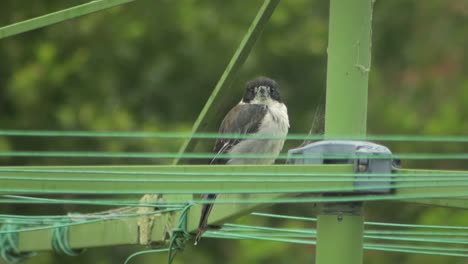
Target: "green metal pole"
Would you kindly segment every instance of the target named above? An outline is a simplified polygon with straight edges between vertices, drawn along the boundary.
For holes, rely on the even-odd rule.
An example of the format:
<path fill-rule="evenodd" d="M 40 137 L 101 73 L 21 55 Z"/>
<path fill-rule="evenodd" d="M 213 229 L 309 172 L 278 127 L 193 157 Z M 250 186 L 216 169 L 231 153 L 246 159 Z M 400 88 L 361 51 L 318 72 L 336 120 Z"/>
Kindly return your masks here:
<path fill-rule="evenodd" d="M 0 28 L 0 39 L 43 27 L 64 21 L 78 17 L 96 12 L 119 5 L 127 3 L 134 1 L 135 0 L 95 0 L 87 3 L 62 10 L 38 17 L 30 19 L 6 26 Z"/>
<path fill-rule="evenodd" d="M 370 67 L 370 62 L 372 6 L 372 0 L 330 0 L 330 7 L 328 55 L 327 83 L 326 100 L 325 133 L 326 137 L 366 136 L 367 106 L 368 75 Z"/>
<path fill-rule="evenodd" d="M 321 211 L 318 217 L 317 228 L 317 245 L 316 264 L 357 264 L 362 263 L 363 243 L 363 232 L 364 220 L 362 214 L 362 204 L 358 203 L 348 203 L 346 204 L 329 204 L 322 206 Z"/>
<path fill-rule="evenodd" d="M 368 76 L 370 68 L 371 54 L 371 32 L 373 0 L 330 0 L 328 57 L 326 110 L 325 119 L 325 136 L 329 138 L 366 137 L 367 108 Z M 363 262 L 363 205 L 359 203 L 324 204 L 318 217 L 317 228 L 317 241 L 316 264 L 359 264 Z"/>

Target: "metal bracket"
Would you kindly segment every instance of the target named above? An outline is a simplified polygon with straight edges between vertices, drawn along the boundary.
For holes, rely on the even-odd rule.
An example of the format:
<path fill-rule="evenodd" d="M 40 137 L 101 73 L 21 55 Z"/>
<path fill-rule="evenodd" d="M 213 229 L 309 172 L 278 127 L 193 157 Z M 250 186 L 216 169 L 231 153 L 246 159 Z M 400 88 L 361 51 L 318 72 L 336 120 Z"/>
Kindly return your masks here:
<path fill-rule="evenodd" d="M 354 185 L 357 193 L 373 193 L 386 194 L 392 192 L 392 179 L 391 174 L 393 169 L 399 162 L 390 158 L 391 152 L 387 147 L 370 142 L 363 141 L 341 140 L 325 140 L 323 141 L 315 142 L 302 147 L 289 150 L 287 155 L 290 157 L 296 155 L 304 155 L 304 158 L 288 158 L 287 163 L 292 164 L 354 164 L 357 180 Z"/>

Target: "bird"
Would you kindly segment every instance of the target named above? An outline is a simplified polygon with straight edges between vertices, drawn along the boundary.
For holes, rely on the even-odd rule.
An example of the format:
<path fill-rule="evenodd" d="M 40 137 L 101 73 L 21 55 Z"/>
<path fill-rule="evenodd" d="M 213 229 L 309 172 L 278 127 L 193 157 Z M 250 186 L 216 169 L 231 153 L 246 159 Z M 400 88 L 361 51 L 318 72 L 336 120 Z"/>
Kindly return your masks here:
<path fill-rule="evenodd" d="M 216 140 L 213 150 L 214 156 L 210 163 L 214 165 L 225 164 L 231 165 L 238 164 L 273 164 L 282 149 L 290 126 L 287 108 L 281 99 L 278 82 L 268 77 L 261 76 L 246 82 L 244 95 L 238 104 L 233 107 L 226 115 L 221 123 L 219 130 L 219 134 L 261 135 L 266 135 L 262 138 L 258 137 L 238 138 L 225 138 L 221 137 Z M 197 245 L 203 234 L 207 229 L 208 217 L 213 207 L 213 203 L 207 203 L 202 206 L 201 215 L 199 225 L 194 244 Z M 269 156 L 264 158 L 238 158 L 243 154 L 259 154 Z M 216 200 L 217 194 L 204 194 L 201 199 L 211 201 Z M 234 158 L 221 158 L 218 154 L 233 154 Z"/>

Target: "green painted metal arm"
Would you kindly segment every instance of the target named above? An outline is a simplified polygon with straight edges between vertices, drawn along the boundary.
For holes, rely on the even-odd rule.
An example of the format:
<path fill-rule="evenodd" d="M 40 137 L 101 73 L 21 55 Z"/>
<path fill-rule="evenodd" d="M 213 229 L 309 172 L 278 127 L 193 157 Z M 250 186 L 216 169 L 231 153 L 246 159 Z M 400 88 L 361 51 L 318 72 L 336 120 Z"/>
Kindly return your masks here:
<path fill-rule="evenodd" d="M 137 194 L 158 193 L 162 194 L 225 193 L 246 193 L 305 192 L 320 188 L 348 188 L 352 191 L 353 185 L 352 180 L 354 176 L 350 174 L 347 181 L 327 181 L 326 175 L 312 177 L 322 182 L 304 182 L 304 177 L 286 175 L 297 173 L 352 173 L 352 165 L 290 165 L 238 166 L 187 165 L 183 166 L 115 166 L 47 167 L 6 167 L 0 168 L 0 193 L 7 194 L 112 194 Z M 274 174 L 286 174 L 285 176 L 270 178 Z M 235 176 L 241 174 L 254 174 L 247 177 Z M 210 176 L 216 173 L 216 177 Z"/>
<path fill-rule="evenodd" d="M 400 200 L 404 202 L 424 204 L 435 206 L 449 207 L 454 208 L 464 209 L 468 209 L 468 196 L 464 197 L 442 198 L 412 199 Z M 406 194 L 427 193 L 431 193 L 438 194 L 436 193 L 464 192 L 468 191 L 468 186 L 462 186 L 458 187 L 439 187 L 417 188 L 419 189 L 412 188 L 408 188 L 396 190 L 397 194 Z M 468 172 L 464 171 L 436 170 L 410 169 L 401 169 L 396 172 L 401 176 L 399 177 L 404 177 L 409 174 L 414 175 L 425 175 L 429 176 L 435 174 L 446 174 L 448 179 L 450 175 L 467 175 Z"/>
<path fill-rule="evenodd" d="M 168 179 L 165 173 L 176 173 L 170 177 L 178 178 L 177 173 L 182 174 L 188 172 L 201 174 L 193 177 L 207 180 L 210 176 L 202 176 L 203 173 L 226 173 L 225 177 L 238 178 L 231 176 L 237 173 L 287 173 L 341 174 L 350 176 L 343 176 L 343 181 L 335 182 L 300 183 L 302 189 L 307 188 L 311 190 L 318 188 L 349 188 L 352 192 L 354 178 L 352 165 L 296 165 L 244 166 L 212 166 L 189 165 L 185 166 L 87 166 L 21 167 L 6 167 L 0 168 L 0 187 L 5 184 L 4 177 L 23 177 L 60 178 L 65 182 L 71 177 L 83 178 L 83 183 L 96 178 L 106 180 L 112 179 L 116 181 L 124 179 L 129 180 L 125 185 L 114 185 L 114 193 L 124 190 L 143 188 L 142 192 L 157 193 L 169 187 L 172 191 L 181 192 L 188 190 L 203 192 L 205 187 L 193 182 L 193 186 L 188 185 L 184 187 L 162 183 L 153 184 L 150 180 Z M 140 244 L 139 222 L 141 217 L 132 217 L 120 218 L 70 226 L 70 245 L 74 248 L 82 248 L 102 246 L 133 244 Z M 210 218 L 210 224 L 219 224 L 243 215 L 247 214 L 261 206 L 269 206 L 265 203 L 252 203 L 248 204 L 236 203 L 219 203 L 214 208 Z M 156 214 L 149 234 L 151 242 L 164 244 L 168 237 L 167 233 L 178 224 L 180 212 Z M 44 230 L 23 232 L 19 233 L 19 248 L 23 251 L 51 250 L 52 230 Z M 416 182 L 405 181 L 406 184 L 418 183 L 416 174 L 428 175 L 432 173 L 462 175 L 468 172 L 456 171 L 402 170 L 398 170 L 394 177 L 396 182 L 410 179 Z M 408 188 L 396 189 L 394 195 L 409 194 L 421 194 L 423 189 L 426 193 L 441 194 L 464 190 L 466 194 L 466 187 L 439 187 L 435 185 L 434 187 L 420 188 Z M 189 233 L 197 229 L 200 213 L 200 204 L 195 204 L 189 212 L 187 226 Z M 216 200 L 255 200 L 261 194 L 223 194 Z M 166 202 L 180 202 L 185 203 L 193 198 L 191 194 L 180 195 L 169 194 L 161 197 Z M 97 187 L 75 182 L 74 189 L 89 192 L 98 192 L 109 189 L 103 186 Z M 260 198 L 268 200 L 296 196 L 297 192 L 279 193 L 263 194 Z M 213 184 L 212 188 L 222 192 L 227 189 L 241 188 L 232 182 L 219 182 Z M 294 176 L 274 176 L 292 180 L 281 184 L 287 188 L 299 188 L 293 180 L 298 178 Z M 43 184 L 47 181 L 39 181 L 30 185 L 31 189 L 37 189 L 40 194 L 42 188 L 54 188 Z M 267 183 L 256 185 L 254 191 L 271 190 L 272 186 Z M 20 190 L 24 188 L 25 180 L 14 183 L 23 186 L 16 186 L 11 182 L 9 188 Z M 145 188 L 130 181 L 137 178 L 147 181 Z M 264 177 L 263 180 L 271 177 L 259 176 L 250 176 L 248 179 Z M 437 181 L 442 186 L 451 182 L 447 181 Z M 60 181 L 56 180 L 56 188 L 60 188 Z M 224 176 L 215 176 L 222 180 Z M 43 171 L 38 177 L 38 171 Z M 131 208 L 135 211 L 139 208 Z M 458 197 L 456 201 L 462 200 Z"/>
<path fill-rule="evenodd" d="M 11 25 L 5 26 L 0 28 L 0 39 L 4 38 L 29 31 L 74 18 L 92 13 L 116 6 L 134 1 L 135 0 L 98 0 L 63 10 L 59 11 L 35 18 L 20 22 Z"/>
<path fill-rule="evenodd" d="M 70 226 L 69 231 L 69 242 L 71 247 L 77 249 L 84 248 L 108 246 L 125 245 L 138 244 L 138 220 L 137 216 L 132 218 L 124 219 L 112 219 L 104 221 L 86 224 Z M 52 250 L 52 229 L 41 230 L 24 232 L 20 232 L 18 238 L 18 246 L 19 250 L 24 252 L 33 251 Z"/>
<path fill-rule="evenodd" d="M 265 0 L 251 24 L 248 30 L 234 54 L 213 91 L 194 124 L 192 128 L 192 134 L 201 132 L 207 129 L 209 123 L 217 117 L 221 117 L 219 111 L 210 111 L 210 109 L 219 109 L 224 100 L 233 92 L 228 89 L 232 84 L 236 74 L 248 56 L 254 44 L 255 43 L 279 2 L 279 0 Z M 195 147 L 198 140 L 194 138 L 188 138 L 182 145 L 179 151 L 180 154 L 192 151 Z M 180 163 L 181 159 L 175 159 L 174 164 Z M 217 129 L 212 127 L 211 127 L 211 129 Z"/>
<path fill-rule="evenodd" d="M 65 173 L 50 173 L 54 171 L 75 171 L 72 176 L 83 178 L 85 182 L 96 177 L 118 180 L 126 177 L 127 179 L 137 177 L 136 175 L 114 174 L 104 175 L 96 174 L 96 172 L 113 170 L 123 172 L 148 172 L 152 170 L 160 172 L 177 172 L 182 173 L 187 171 L 201 173 L 219 172 L 240 173 L 294 173 L 303 173 L 307 172 L 322 173 L 350 174 L 352 178 L 353 165 L 306 165 L 302 166 L 294 165 L 248 166 L 205 166 L 190 165 L 186 166 L 115 166 L 111 167 L 99 166 L 65 167 L 67 166 L 43 167 L 3 167 L 0 173 L 0 185 L 5 184 L 4 176 L 10 177 L 14 170 L 20 171 L 14 177 L 30 177 L 32 173 L 24 170 L 36 171 L 45 171 L 39 176 L 45 178 L 61 178 L 65 181 L 72 175 Z M 140 244 L 138 217 L 129 217 L 121 219 L 109 219 L 104 221 L 70 226 L 70 246 L 74 248 L 131 244 Z M 52 229 L 35 231 L 20 232 L 18 248 L 22 251 L 51 250 Z M 221 223 L 248 213 L 265 204 L 229 204 L 217 204 L 214 208 L 210 218 L 210 223 Z M 167 232 L 176 226 L 180 213 L 176 212 L 156 215 L 150 234 L 152 243 L 163 243 L 168 239 Z M 187 225 L 188 231 L 193 233 L 197 228 L 200 215 L 200 205 L 194 205 L 189 212 Z M 255 199 L 259 194 L 226 194 L 220 196 L 218 200 L 230 200 Z M 168 202 L 186 202 L 191 200 L 191 195 L 177 195 L 172 194 L 161 197 Z M 352 189 L 352 181 L 342 182 L 317 183 L 316 187 L 332 187 L 343 188 L 343 184 Z M 160 183 L 156 184 L 146 183 L 152 190 L 145 186 L 143 192 L 154 193 L 169 187 Z M 297 195 L 299 193 L 274 193 L 262 195 L 263 199 L 273 199 Z M 232 189 L 232 182 L 220 183 L 218 187 L 221 192 L 226 189 Z M 75 188 L 87 191 L 97 191 L 101 188 L 89 186 L 90 190 L 75 183 Z M 14 183 L 24 185 L 15 187 L 11 181 L 8 188 L 19 189 L 24 188 L 25 181 Z M 37 189 L 54 187 L 45 185 L 45 180 L 34 184 L 38 186 Z M 272 186 L 267 183 L 255 187 L 271 190 Z M 156 175 L 144 175 L 149 180 L 167 176 Z M 304 183 L 296 183 L 292 185 L 284 181 L 283 186 L 303 185 L 299 188 L 304 188 Z M 115 194 L 124 187 L 113 186 Z M 184 192 L 185 188 L 174 186 L 168 188 L 179 188 L 179 192 Z M 283 176 L 284 179 L 294 180 L 295 176 Z M 60 186 L 60 181 L 55 181 L 56 187 Z M 263 181 L 270 177 L 263 176 Z M 106 191 L 108 187 L 100 186 Z M 134 185 L 128 182 L 124 185 Z M 205 188 L 198 184 L 199 188 Z M 196 186 L 193 190 L 197 190 Z"/>

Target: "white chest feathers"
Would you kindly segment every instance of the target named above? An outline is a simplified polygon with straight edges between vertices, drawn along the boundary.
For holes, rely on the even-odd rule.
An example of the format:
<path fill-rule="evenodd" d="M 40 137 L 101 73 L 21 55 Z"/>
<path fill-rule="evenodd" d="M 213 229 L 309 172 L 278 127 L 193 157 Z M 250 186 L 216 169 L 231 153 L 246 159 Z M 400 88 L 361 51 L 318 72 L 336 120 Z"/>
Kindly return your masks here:
<path fill-rule="evenodd" d="M 286 106 L 282 103 L 276 101 L 272 101 L 268 104 L 268 110 L 259 128 L 258 133 L 265 134 L 270 134 L 276 136 L 287 135 L 289 127 L 289 120 Z"/>
<path fill-rule="evenodd" d="M 273 164 L 283 147 L 289 128 L 289 120 L 287 112 L 287 107 L 282 103 L 275 101 L 271 101 L 267 103 L 268 109 L 259 126 L 257 134 L 274 137 L 274 139 L 246 139 L 240 142 L 229 151 L 229 153 L 237 155 L 246 154 L 257 154 L 266 156 L 267 155 L 271 157 L 265 158 L 238 158 L 232 159 L 227 162 L 229 164 Z"/>

